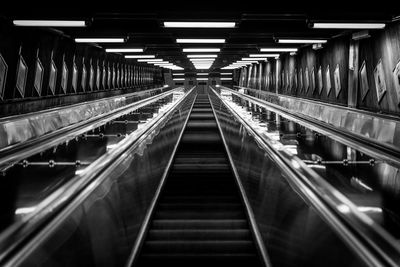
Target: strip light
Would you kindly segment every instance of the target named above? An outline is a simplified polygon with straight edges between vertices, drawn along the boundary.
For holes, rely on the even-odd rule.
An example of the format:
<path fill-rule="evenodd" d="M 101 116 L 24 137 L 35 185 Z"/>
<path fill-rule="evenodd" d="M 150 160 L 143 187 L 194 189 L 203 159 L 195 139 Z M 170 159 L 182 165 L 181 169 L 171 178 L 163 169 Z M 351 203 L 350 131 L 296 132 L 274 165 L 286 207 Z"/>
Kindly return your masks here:
<path fill-rule="evenodd" d="M 315 22 L 317 23 L 312 23 L 311 26 L 312 28 L 321 29 L 381 29 L 385 28 L 386 24 L 384 23 L 342 23 L 338 22 L 334 23 L 318 22 L 320 23 Z"/>
<path fill-rule="evenodd" d="M 185 48 L 184 47 L 183 52 L 220 52 L 221 49 L 219 48 Z"/>
<path fill-rule="evenodd" d="M 267 58 L 265 57 L 248 57 L 246 58 L 242 58 L 242 61 L 251 60 L 249 61 L 254 60 L 252 61 L 256 60 L 258 61 L 259 60 L 267 60 Z"/>
<path fill-rule="evenodd" d="M 220 78 L 220 80 L 232 80 L 232 78 Z"/>
<path fill-rule="evenodd" d="M 126 40 L 123 38 L 75 38 L 75 42 L 80 43 L 124 43 Z"/>
<path fill-rule="evenodd" d="M 196 78 L 196 80 L 202 81 L 206 81 L 209 79 L 207 78 Z"/>
<path fill-rule="evenodd" d="M 184 73 L 173 73 L 173 75 L 178 76 L 184 76 Z"/>
<path fill-rule="evenodd" d="M 205 76 L 210 74 L 208 73 L 197 73 L 197 75 L 201 76 Z"/>
<path fill-rule="evenodd" d="M 278 39 L 277 42 L 280 43 L 298 44 L 310 44 L 321 43 L 325 43 L 328 41 L 325 39 L 291 39 Z"/>
<path fill-rule="evenodd" d="M 141 48 L 108 48 L 107 47 L 106 52 L 118 52 L 116 53 L 120 52 L 122 53 L 125 52 L 133 52 L 131 53 L 143 52 L 143 49 Z"/>
<path fill-rule="evenodd" d="M 198 55 L 194 54 L 190 54 L 186 56 L 189 58 L 215 58 L 218 56 L 215 54 L 200 54 Z"/>
<path fill-rule="evenodd" d="M 136 61 L 141 62 L 161 62 L 164 60 L 162 59 L 139 59 Z"/>
<path fill-rule="evenodd" d="M 260 51 L 263 52 L 297 52 L 298 49 L 296 48 L 261 48 Z"/>
<path fill-rule="evenodd" d="M 186 79 L 182 78 L 175 78 L 172 80 L 177 81 L 183 81 Z"/>
<path fill-rule="evenodd" d="M 220 73 L 220 75 L 232 75 L 232 73 Z"/>
<path fill-rule="evenodd" d="M 171 28 L 234 28 L 235 26 L 235 22 L 164 22 L 164 27 Z"/>
<path fill-rule="evenodd" d="M 176 42 L 179 43 L 225 43 L 225 39 L 176 39 Z"/>
<path fill-rule="evenodd" d="M 270 58 L 275 57 L 280 55 L 276 53 L 277 54 L 249 54 L 249 57 L 263 57 L 267 58 L 272 57 Z"/>
<path fill-rule="evenodd" d="M 16 26 L 40 27 L 85 27 L 87 26 L 86 21 L 72 21 L 66 20 L 13 20 L 13 24 Z"/>
<path fill-rule="evenodd" d="M 215 59 L 213 58 L 200 58 L 196 59 L 190 59 L 190 61 L 194 62 L 209 61 L 215 61 Z"/>
<path fill-rule="evenodd" d="M 155 55 L 125 55 L 125 58 L 137 59 L 141 59 L 148 58 L 148 59 L 155 58 Z"/>

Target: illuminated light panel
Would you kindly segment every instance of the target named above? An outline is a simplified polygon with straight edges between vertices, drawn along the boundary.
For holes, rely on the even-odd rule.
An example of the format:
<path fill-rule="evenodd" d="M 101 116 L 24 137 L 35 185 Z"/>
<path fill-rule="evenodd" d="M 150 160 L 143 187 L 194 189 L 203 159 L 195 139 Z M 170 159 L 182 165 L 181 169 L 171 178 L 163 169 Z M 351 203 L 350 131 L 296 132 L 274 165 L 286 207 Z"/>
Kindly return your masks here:
<path fill-rule="evenodd" d="M 209 61 L 215 61 L 215 59 L 213 58 L 199 58 L 195 59 L 190 59 L 190 61 L 194 62 L 198 61 L 196 62 Z"/>
<path fill-rule="evenodd" d="M 201 76 L 205 76 L 210 74 L 208 73 L 197 73 L 197 75 Z"/>
<path fill-rule="evenodd" d="M 134 53 L 143 52 L 143 49 L 141 48 L 108 48 L 107 47 L 106 52 L 115 52 L 119 53 L 118 52 L 122 53 L 127 52 L 127 53 L 129 52 Z"/>
<path fill-rule="evenodd" d="M 263 52 L 296 52 L 299 50 L 296 48 L 261 48 L 260 51 Z"/>
<path fill-rule="evenodd" d="M 220 73 L 220 75 L 232 75 L 232 73 Z"/>
<path fill-rule="evenodd" d="M 176 39 L 176 42 L 179 43 L 225 43 L 225 39 Z"/>
<path fill-rule="evenodd" d="M 215 54 L 201 54 L 197 55 L 195 54 L 191 54 L 186 56 L 189 58 L 215 58 L 218 56 Z"/>
<path fill-rule="evenodd" d="M 328 41 L 325 39 L 291 39 L 278 39 L 277 43 L 296 44 L 310 44 L 321 43 L 325 43 Z"/>
<path fill-rule="evenodd" d="M 196 78 L 196 80 L 202 81 L 206 81 L 209 79 L 207 78 Z"/>
<path fill-rule="evenodd" d="M 265 57 L 249 57 L 247 58 L 242 58 L 243 61 L 250 60 L 250 61 L 253 60 L 267 60 L 267 58 Z"/>
<path fill-rule="evenodd" d="M 141 59 L 148 58 L 148 59 L 155 58 L 155 55 L 125 55 L 125 58 L 137 59 Z"/>
<path fill-rule="evenodd" d="M 381 29 L 385 28 L 386 24 L 384 23 L 335 23 L 328 23 L 322 22 L 318 23 L 316 22 L 311 25 L 312 28 L 321 29 Z"/>
<path fill-rule="evenodd" d="M 183 81 L 186 79 L 184 78 L 175 78 L 172 80 L 177 81 Z"/>
<path fill-rule="evenodd" d="M 123 38 L 75 38 L 75 42 L 80 43 L 124 43 L 126 40 Z"/>
<path fill-rule="evenodd" d="M 13 24 L 16 26 L 38 27 L 86 27 L 87 25 L 85 21 L 61 20 L 13 20 Z"/>
<path fill-rule="evenodd" d="M 184 73 L 173 73 L 173 75 L 178 76 L 184 76 Z"/>
<path fill-rule="evenodd" d="M 278 54 L 249 54 L 249 57 L 257 58 L 258 57 L 262 57 L 267 58 L 272 57 L 270 58 L 275 57 L 280 55 Z"/>
<path fill-rule="evenodd" d="M 235 26 L 235 22 L 164 22 L 164 27 L 171 28 L 234 28 Z"/>
<path fill-rule="evenodd" d="M 232 78 L 220 78 L 220 80 L 232 80 Z"/>
<path fill-rule="evenodd" d="M 136 61 L 141 62 L 163 62 L 163 59 L 139 59 Z"/>
<path fill-rule="evenodd" d="M 219 48 L 185 48 L 184 47 L 183 52 L 220 52 L 221 49 Z"/>

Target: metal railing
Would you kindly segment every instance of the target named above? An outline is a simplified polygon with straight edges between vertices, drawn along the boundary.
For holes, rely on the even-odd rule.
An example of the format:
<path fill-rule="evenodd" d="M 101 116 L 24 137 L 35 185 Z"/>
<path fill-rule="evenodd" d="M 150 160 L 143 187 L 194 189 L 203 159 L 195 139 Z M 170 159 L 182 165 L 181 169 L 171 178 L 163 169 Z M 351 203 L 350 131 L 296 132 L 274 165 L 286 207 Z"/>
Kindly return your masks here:
<path fill-rule="evenodd" d="M 229 106 L 223 98 L 211 87 L 212 94 L 216 96 L 254 139 L 259 145 L 273 160 L 285 175 L 286 180 L 292 187 L 307 203 L 313 207 L 316 211 L 326 222 L 359 257 L 367 266 L 399 266 L 400 262 L 400 246 L 397 241 L 378 224 L 369 217 L 358 210 L 356 205 L 351 202 L 348 198 L 336 189 L 318 174 L 304 163 L 301 159 L 290 153 L 282 146 L 281 148 L 274 146 L 274 142 L 264 135 L 259 134 L 254 128 L 233 109 Z"/>
<path fill-rule="evenodd" d="M 140 128 L 133 132 L 126 138 L 120 142 L 116 148 L 98 158 L 72 179 L 47 197 L 39 204 L 31 214 L 27 215 L 19 222 L 6 229 L 0 236 L 0 265 L 5 266 L 14 266 L 22 263 L 32 250 L 36 247 L 51 234 L 53 230 L 60 226 L 65 219 L 106 179 L 125 158 L 126 154 L 136 150 L 141 149 L 141 144 L 149 137 L 162 128 L 172 115 L 176 109 L 182 104 L 186 98 L 195 92 L 193 87 L 163 113 L 150 122 L 144 127 Z M 148 102 L 166 96 L 163 94 L 151 99 L 147 99 L 140 103 L 133 103 L 141 106 Z M 172 93 L 172 91 L 165 93 L 168 94 Z"/>
<path fill-rule="evenodd" d="M 375 141 L 371 138 L 367 138 L 349 131 L 345 131 L 332 125 L 323 122 L 304 115 L 297 112 L 292 112 L 281 106 L 255 97 L 244 94 L 226 87 L 221 88 L 228 91 L 234 95 L 242 99 L 250 102 L 260 107 L 271 111 L 281 116 L 308 128 L 313 131 L 318 132 L 331 138 L 341 143 L 373 157 L 390 163 L 400 168 L 400 151 L 394 147 L 384 143 Z"/>

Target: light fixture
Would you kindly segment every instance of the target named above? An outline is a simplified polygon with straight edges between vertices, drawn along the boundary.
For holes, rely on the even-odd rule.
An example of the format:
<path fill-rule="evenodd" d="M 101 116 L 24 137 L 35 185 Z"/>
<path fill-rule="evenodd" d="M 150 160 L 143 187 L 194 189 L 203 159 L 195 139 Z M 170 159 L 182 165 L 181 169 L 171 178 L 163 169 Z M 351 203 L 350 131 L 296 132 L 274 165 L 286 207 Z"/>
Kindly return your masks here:
<path fill-rule="evenodd" d="M 278 39 L 277 41 L 278 43 L 295 44 L 320 44 L 325 43 L 328 41 L 325 39 Z"/>
<path fill-rule="evenodd" d="M 248 57 L 246 58 L 242 58 L 243 61 L 250 60 L 250 61 L 253 60 L 258 60 L 256 61 L 261 60 L 267 60 L 267 58 L 265 57 Z"/>
<path fill-rule="evenodd" d="M 215 54 L 197 54 L 199 55 L 194 54 L 190 54 L 186 56 L 189 58 L 215 58 L 218 56 Z"/>
<path fill-rule="evenodd" d="M 232 78 L 220 78 L 220 80 L 232 80 Z"/>
<path fill-rule="evenodd" d="M 296 48 L 261 48 L 260 51 L 263 52 L 297 52 L 298 49 Z"/>
<path fill-rule="evenodd" d="M 197 73 L 197 75 L 201 76 L 205 76 L 210 74 L 208 73 Z"/>
<path fill-rule="evenodd" d="M 232 75 L 232 73 L 220 73 L 220 75 Z"/>
<path fill-rule="evenodd" d="M 185 48 L 184 47 L 183 52 L 220 52 L 221 49 L 219 48 Z"/>
<path fill-rule="evenodd" d="M 13 20 L 13 24 L 16 26 L 38 27 L 86 27 L 87 25 L 86 21 L 79 20 L 73 21 L 75 20 Z"/>
<path fill-rule="evenodd" d="M 315 22 L 310 24 L 310 27 L 318 29 L 381 29 L 385 28 L 386 24 L 384 23 L 355 23 L 335 22 Z"/>
<path fill-rule="evenodd" d="M 225 43 L 225 39 L 176 39 L 176 42 L 179 43 Z"/>
<path fill-rule="evenodd" d="M 121 52 L 119 53 L 130 52 L 135 53 L 139 52 L 143 52 L 143 49 L 141 48 L 108 48 L 107 47 L 106 52 L 117 52 L 115 53 Z"/>
<path fill-rule="evenodd" d="M 279 54 L 249 54 L 249 57 L 263 57 L 267 58 L 272 57 L 270 58 L 274 57 L 279 56 Z"/>
<path fill-rule="evenodd" d="M 125 55 L 125 58 L 137 59 L 141 59 L 148 58 L 148 59 L 155 58 L 155 55 Z"/>
<path fill-rule="evenodd" d="M 196 80 L 202 81 L 206 81 L 209 79 L 207 78 L 196 78 Z"/>
<path fill-rule="evenodd" d="M 141 62 L 161 62 L 164 60 L 162 59 L 139 59 L 136 61 Z"/>
<path fill-rule="evenodd" d="M 183 73 L 173 73 L 173 75 L 178 76 L 183 76 L 185 74 Z"/>
<path fill-rule="evenodd" d="M 235 26 L 235 22 L 164 22 L 164 27 L 171 28 L 234 28 Z"/>
<path fill-rule="evenodd" d="M 175 78 L 172 80 L 177 81 L 183 81 L 186 79 L 182 78 Z"/>
<path fill-rule="evenodd" d="M 213 58 L 196 58 L 198 59 L 195 58 L 193 59 L 191 59 L 189 60 L 193 62 L 198 61 L 196 62 L 205 61 L 215 61 L 215 59 Z"/>
<path fill-rule="evenodd" d="M 75 42 L 80 43 L 123 43 L 126 41 L 125 38 L 75 38 Z"/>

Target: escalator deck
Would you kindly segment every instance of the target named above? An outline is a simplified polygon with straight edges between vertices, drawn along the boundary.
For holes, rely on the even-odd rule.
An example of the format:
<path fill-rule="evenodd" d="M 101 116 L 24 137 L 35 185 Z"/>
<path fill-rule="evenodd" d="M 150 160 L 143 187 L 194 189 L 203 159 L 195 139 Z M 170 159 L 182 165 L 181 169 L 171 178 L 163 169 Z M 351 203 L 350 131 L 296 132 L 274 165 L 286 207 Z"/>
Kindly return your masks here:
<path fill-rule="evenodd" d="M 218 127 L 207 95 L 198 95 L 195 102 L 164 187 L 154 211 L 147 235 L 137 260 L 135 266 L 161 266 L 166 265 L 176 266 L 262 266 L 257 252 L 242 201 L 228 161 L 223 143 L 218 131 Z"/>

